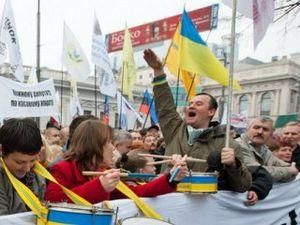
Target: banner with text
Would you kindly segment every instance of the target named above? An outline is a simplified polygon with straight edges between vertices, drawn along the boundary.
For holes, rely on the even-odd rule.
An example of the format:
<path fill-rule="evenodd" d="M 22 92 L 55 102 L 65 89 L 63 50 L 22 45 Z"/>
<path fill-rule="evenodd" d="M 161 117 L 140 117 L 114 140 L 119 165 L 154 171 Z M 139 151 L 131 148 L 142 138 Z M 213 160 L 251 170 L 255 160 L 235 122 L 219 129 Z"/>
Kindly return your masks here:
<path fill-rule="evenodd" d="M 0 77 L 0 118 L 15 117 L 34 117 L 56 115 L 58 114 L 57 108 L 56 97 L 53 79 L 46 80 L 37 84 L 27 84 L 13 81 L 13 80 L 2 77 Z"/>
<path fill-rule="evenodd" d="M 134 47 L 162 41 L 167 40 L 172 38 L 176 29 L 178 22 L 182 15 L 178 15 L 155 21 L 145 24 L 130 28 L 130 30 L 132 45 Z M 188 12 L 195 26 L 199 32 L 206 31 L 217 28 L 218 18 L 218 13 L 219 5 L 216 4 Z M 124 38 L 124 30 L 112 33 L 106 35 L 106 38 L 108 46 L 108 52 L 118 51 L 122 49 Z"/>

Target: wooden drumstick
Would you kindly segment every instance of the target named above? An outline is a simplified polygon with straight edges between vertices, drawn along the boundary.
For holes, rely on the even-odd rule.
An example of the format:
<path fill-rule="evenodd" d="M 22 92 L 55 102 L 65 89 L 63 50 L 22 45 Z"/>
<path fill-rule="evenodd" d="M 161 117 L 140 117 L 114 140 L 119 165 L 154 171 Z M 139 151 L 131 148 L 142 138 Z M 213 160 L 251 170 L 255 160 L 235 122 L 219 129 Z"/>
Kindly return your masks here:
<path fill-rule="evenodd" d="M 172 156 L 157 155 L 151 154 L 146 154 L 140 153 L 138 154 L 139 156 L 150 157 L 164 159 L 172 159 Z M 193 162 L 206 163 L 206 160 L 202 159 L 193 158 L 191 157 L 187 157 L 186 160 L 188 162 Z"/>

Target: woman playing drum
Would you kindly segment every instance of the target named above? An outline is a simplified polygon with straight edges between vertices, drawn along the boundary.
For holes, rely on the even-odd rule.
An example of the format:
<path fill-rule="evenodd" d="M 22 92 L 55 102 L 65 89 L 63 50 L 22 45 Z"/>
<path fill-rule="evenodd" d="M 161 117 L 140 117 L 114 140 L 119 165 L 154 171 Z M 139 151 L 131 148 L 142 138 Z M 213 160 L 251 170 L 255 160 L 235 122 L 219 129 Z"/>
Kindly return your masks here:
<path fill-rule="evenodd" d="M 125 196 L 115 189 L 120 179 L 120 169 L 110 169 L 112 166 L 112 153 L 114 149 L 112 142 L 112 129 L 99 121 L 93 120 L 87 120 L 81 124 L 76 129 L 73 136 L 70 151 L 64 155 L 64 161 L 59 162 L 51 168 L 51 172 L 60 184 L 68 188 L 93 204 L 106 200 L 125 198 Z M 146 184 L 137 186 L 132 186 L 128 185 L 139 197 L 152 197 L 172 192 L 176 190 L 176 183 L 182 179 L 187 174 L 187 168 L 185 162 L 178 156 L 174 156 L 174 167 L 170 173 L 161 176 Z M 64 193 L 62 189 L 57 184 L 50 182 L 47 187 L 45 199 L 51 202 L 71 201 Z M 105 175 L 91 178 L 82 175 L 82 171 L 105 171 Z M 172 182 L 169 182 L 170 175 L 176 168 L 179 168 L 179 172 L 175 177 Z"/>

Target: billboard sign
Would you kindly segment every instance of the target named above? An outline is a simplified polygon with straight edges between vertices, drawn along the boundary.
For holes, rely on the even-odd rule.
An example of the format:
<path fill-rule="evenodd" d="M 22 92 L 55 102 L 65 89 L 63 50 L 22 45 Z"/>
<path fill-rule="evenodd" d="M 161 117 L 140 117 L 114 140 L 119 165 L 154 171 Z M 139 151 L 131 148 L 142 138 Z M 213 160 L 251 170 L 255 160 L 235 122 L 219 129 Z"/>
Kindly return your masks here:
<path fill-rule="evenodd" d="M 181 14 L 174 16 L 170 17 L 160 20 L 134 27 L 130 28 L 131 36 L 132 43 L 133 47 L 171 39 L 176 29 L 177 24 L 181 17 Z M 199 32 L 201 32 L 217 28 L 218 16 L 218 11 L 219 5 L 215 4 L 213 5 L 188 12 L 196 27 Z M 121 50 L 123 45 L 124 30 L 112 33 L 106 35 L 106 40 L 108 44 L 108 52 L 111 52 Z"/>

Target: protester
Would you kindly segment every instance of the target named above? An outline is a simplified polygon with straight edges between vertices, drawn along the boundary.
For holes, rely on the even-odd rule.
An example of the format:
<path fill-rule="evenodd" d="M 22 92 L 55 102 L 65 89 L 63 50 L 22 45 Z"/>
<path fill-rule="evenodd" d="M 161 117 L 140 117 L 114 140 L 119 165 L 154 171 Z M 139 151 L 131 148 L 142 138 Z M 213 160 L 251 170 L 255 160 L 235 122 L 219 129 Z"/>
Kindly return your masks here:
<path fill-rule="evenodd" d="M 67 126 L 62 128 L 61 127 L 60 134 L 60 146 L 64 148 L 66 148 L 67 142 L 69 138 L 69 127 Z"/>
<path fill-rule="evenodd" d="M 149 134 L 153 136 L 158 140 L 160 136 L 159 131 L 160 131 L 159 126 L 155 125 L 151 125 L 153 126 L 148 127 L 147 132 L 147 134 Z"/>
<path fill-rule="evenodd" d="M 225 128 L 211 122 L 212 119 L 217 109 L 217 102 L 212 96 L 206 93 L 201 93 L 191 98 L 189 105 L 184 112 L 185 119 L 182 120 L 176 109 L 171 91 L 166 80 L 166 76 L 163 70 L 163 64 L 158 58 L 152 50 L 148 49 L 144 51 L 144 59 L 154 71 L 153 89 L 156 112 L 158 116 L 160 127 L 166 143 L 166 155 L 178 154 L 182 155 L 186 154 L 194 158 L 206 159 L 211 152 L 216 151 L 221 155 L 221 160 L 227 173 L 226 178 L 234 191 L 243 192 L 247 191 L 250 187 L 251 183 L 251 175 L 245 166 L 243 166 L 243 159 L 241 150 L 237 142 L 230 138 L 230 148 L 225 148 Z M 207 163 L 193 163 L 188 163 L 188 167 L 194 171 L 204 172 L 207 168 Z M 163 165 L 162 170 L 166 169 Z"/>
<path fill-rule="evenodd" d="M 128 158 L 127 160 L 124 164 L 123 169 L 127 170 L 133 173 L 156 174 L 155 173 L 156 169 L 154 165 L 147 165 L 147 163 L 153 163 L 154 161 L 153 157 L 147 157 L 138 155 L 141 154 L 148 154 L 148 152 L 144 150 L 140 149 L 138 150 L 133 150 L 128 153 L 127 154 Z"/>
<path fill-rule="evenodd" d="M 132 147 L 133 151 L 135 149 L 140 149 L 143 145 L 143 139 L 141 134 L 140 133 L 140 132 L 134 130 L 130 131 L 130 132 L 132 139 Z"/>
<path fill-rule="evenodd" d="M 246 166 L 257 166 L 261 165 L 270 173 L 272 177 L 274 182 L 286 182 L 292 180 L 298 174 L 298 170 L 295 166 L 285 162 L 275 157 L 265 144 L 270 137 L 272 133 L 272 128 L 273 122 L 270 118 L 264 117 L 259 117 L 261 118 L 256 118 L 249 121 L 246 133 L 241 135 L 241 137 L 237 139 L 243 148 L 244 159 Z"/>
<path fill-rule="evenodd" d="M 53 144 L 60 145 L 61 140 L 60 139 L 60 128 L 56 126 L 51 123 L 48 122 L 46 126 L 46 128 L 44 134 L 45 138 L 47 141 L 49 145 L 55 145 Z"/>
<path fill-rule="evenodd" d="M 121 168 L 123 163 L 127 160 L 127 154 L 132 148 L 132 137 L 130 133 L 128 131 L 115 129 L 114 134 L 113 140 L 113 144 L 115 147 L 115 149 L 113 151 L 113 160 L 115 163 L 117 168 Z"/>
<path fill-rule="evenodd" d="M 297 122 L 290 122 L 283 127 L 282 132 L 282 141 L 291 147 L 292 151 L 292 156 L 290 162 L 295 162 L 298 169 L 299 171 L 300 167 L 300 145 L 298 144 L 300 141 L 300 130 L 299 123 Z"/>
<path fill-rule="evenodd" d="M 32 170 L 35 161 L 38 157 L 42 145 L 42 141 L 39 129 L 33 120 L 29 119 L 9 119 L 0 129 L 0 150 L 2 154 L 3 161 L 11 173 L 20 181 L 24 184 L 41 200 L 43 200 L 45 187 L 45 181 L 34 173 Z M 10 181 L 3 167 L 2 161 L 0 164 L 0 215 L 20 213 L 28 211 L 28 209 L 23 201 L 17 193 L 14 187 Z"/>
<path fill-rule="evenodd" d="M 81 123 L 76 129 L 72 137 L 71 147 L 64 157 L 64 161 L 59 162 L 51 168 L 51 172 L 60 184 L 70 189 L 91 203 L 97 203 L 105 200 L 123 198 L 125 196 L 115 189 L 120 179 L 120 169 L 110 169 L 112 162 L 112 152 L 114 148 L 112 144 L 112 129 L 99 121 L 93 120 L 88 120 Z M 169 182 L 170 173 L 163 175 L 147 184 L 134 187 L 129 186 L 138 196 L 145 197 L 151 197 L 175 191 L 177 182 L 181 180 L 187 173 L 187 168 L 182 160 L 177 160 L 175 165 L 181 170 L 175 177 L 174 182 Z M 45 199 L 52 202 L 71 201 L 57 184 L 50 182 L 47 187 Z M 82 171 L 105 171 L 106 175 L 98 176 L 94 178 L 87 177 L 82 175 Z M 173 173 L 175 168 L 170 172 Z"/>

